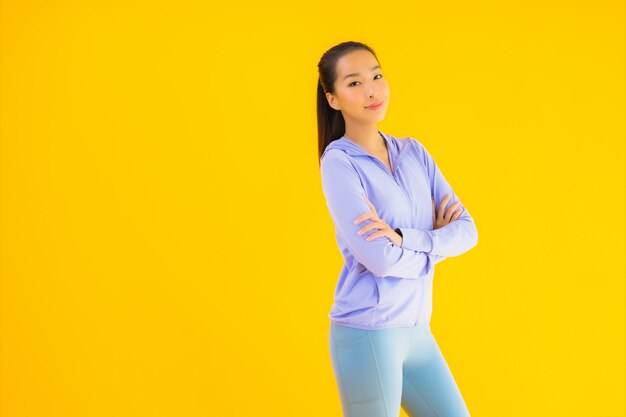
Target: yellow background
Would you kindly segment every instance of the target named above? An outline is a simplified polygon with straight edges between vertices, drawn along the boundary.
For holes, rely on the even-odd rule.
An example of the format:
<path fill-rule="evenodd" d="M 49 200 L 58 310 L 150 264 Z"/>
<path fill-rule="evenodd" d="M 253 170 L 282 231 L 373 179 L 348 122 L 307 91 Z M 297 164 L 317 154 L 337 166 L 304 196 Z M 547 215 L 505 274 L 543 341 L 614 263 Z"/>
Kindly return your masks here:
<path fill-rule="evenodd" d="M 345 40 L 363 41 L 375 49 L 392 90 L 389 111 L 379 128 L 391 135 L 416 137 L 427 147 L 477 223 L 479 244 L 465 254 L 437 265 L 432 328 L 473 416 L 624 416 L 624 109 L 624 3 L 619 1 L 415 2 L 315 2 L 299 5 L 276 1 L 253 2 L 147 1 L 58 2 L 5 0 L 0 3 L 1 254 L 0 412 L 1 416 L 341 416 L 339 397 L 329 360 L 327 315 L 342 262 L 320 185 L 315 108 L 318 60 L 326 49 Z"/>

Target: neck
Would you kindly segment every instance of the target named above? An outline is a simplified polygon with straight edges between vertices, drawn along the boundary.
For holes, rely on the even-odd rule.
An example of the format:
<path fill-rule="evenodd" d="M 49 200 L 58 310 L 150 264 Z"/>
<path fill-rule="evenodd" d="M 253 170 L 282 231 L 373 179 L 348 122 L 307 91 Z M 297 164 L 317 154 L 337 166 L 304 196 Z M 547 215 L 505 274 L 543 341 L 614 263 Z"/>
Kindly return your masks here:
<path fill-rule="evenodd" d="M 385 140 L 380 134 L 376 125 L 369 125 L 367 126 L 363 126 L 348 128 L 347 126 L 344 136 L 356 143 L 369 152 L 375 154 L 386 151 L 387 144 Z"/>

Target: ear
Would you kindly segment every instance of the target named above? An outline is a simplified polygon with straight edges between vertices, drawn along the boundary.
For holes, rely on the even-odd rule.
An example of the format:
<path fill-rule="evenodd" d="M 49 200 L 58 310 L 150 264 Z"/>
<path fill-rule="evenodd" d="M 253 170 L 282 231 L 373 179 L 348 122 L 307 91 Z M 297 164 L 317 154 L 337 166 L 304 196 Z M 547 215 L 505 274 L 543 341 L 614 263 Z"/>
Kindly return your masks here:
<path fill-rule="evenodd" d="M 336 110 L 340 110 L 340 108 L 337 104 L 337 101 L 335 97 L 332 93 L 328 92 L 330 93 L 326 93 L 326 97 L 330 107 Z"/>

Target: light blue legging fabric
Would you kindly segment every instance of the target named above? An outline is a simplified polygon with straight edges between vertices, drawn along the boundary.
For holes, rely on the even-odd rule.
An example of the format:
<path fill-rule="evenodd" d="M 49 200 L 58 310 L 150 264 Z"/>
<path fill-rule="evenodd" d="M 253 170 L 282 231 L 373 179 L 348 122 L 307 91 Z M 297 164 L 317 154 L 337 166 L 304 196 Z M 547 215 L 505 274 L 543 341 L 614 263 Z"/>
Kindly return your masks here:
<path fill-rule="evenodd" d="M 411 417 L 469 417 L 470 415 L 460 391 L 432 333 L 429 324 L 411 327 L 366 330 L 343 326 L 330 322 L 329 339 L 332 365 L 340 395 L 344 417 L 399 417 L 401 407 Z"/>

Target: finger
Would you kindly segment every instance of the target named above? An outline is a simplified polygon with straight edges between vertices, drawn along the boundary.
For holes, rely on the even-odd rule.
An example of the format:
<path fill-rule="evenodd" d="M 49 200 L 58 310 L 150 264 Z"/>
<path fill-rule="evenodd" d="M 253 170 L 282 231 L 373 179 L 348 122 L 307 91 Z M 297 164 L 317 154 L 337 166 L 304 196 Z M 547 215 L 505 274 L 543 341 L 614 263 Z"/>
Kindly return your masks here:
<path fill-rule="evenodd" d="M 452 217 L 451 221 L 453 221 L 459 218 L 463 211 L 463 209 L 462 208 L 458 208 L 455 213 Z"/>
<path fill-rule="evenodd" d="M 373 233 L 366 238 L 367 241 L 370 241 L 377 238 L 382 236 L 386 236 L 387 232 L 384 230 L 380 230 Z"/>
<path fill-rule="evenodd" d="M 354 224 L 358 224 L 367 219 L 370 219 L 377 220 L 377 218 L 374 213 L 370 212 L 367 212 L 361 215 L 355 219 Z"/>
<path fill-rule="evenodd" d="M 444 219 L 443 218 L 445 214 L 445 207 L 450 198 L 450 194 L 446 194 L 443 199 L 439 206 L 438 217 L 438 218 L 440 221 Z"/>
<path fill-rule="evenodd" d="M 380 222 L 373 221 L 359 230 L 357 233 L 358 235 L 362 235 L 369 231 L 373 229 L 382 229 L 386 227 L 386 224 L 384 224 Z"/>
<path fill-rule="evenodd" d="M 444 218 L 446 221 L 451 218 L 454 213 L 456 209 L 460 204 L 460 200 L 458 200 L 450 206 L 447 210 L 445 215 Z"/>

